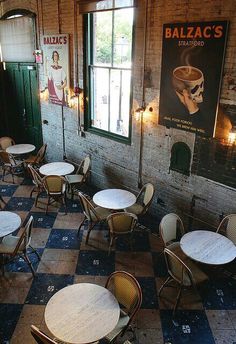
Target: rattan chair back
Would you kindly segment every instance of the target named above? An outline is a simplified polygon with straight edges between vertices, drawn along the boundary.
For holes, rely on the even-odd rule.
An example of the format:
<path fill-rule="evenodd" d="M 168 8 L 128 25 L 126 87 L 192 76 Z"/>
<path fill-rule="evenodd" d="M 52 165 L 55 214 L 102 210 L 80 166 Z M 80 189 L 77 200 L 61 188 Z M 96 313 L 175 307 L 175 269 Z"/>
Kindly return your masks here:
<path fill-rule="evenodd" d="M 66 182 L 64 177 L 56 175 L 51 175 L 44 177 L 44 185 L 46 190 L 49 195 L 53 195 L 57 194 L 60 195 L 64 194 Z"/>
<path fill-rule="evenodd" d="M 116 271 L 109 276 L 105 286 L 108 289 L 112 292 L 118 301 L 120 305 L 130 317 L 129 324 L 132 320 L 132 319 L 137 312 L 141 306 L 142 300 L 142 293 L 141 288 L 138 282 L 135 277 L 128 273 L 124 271 Z"/>
<path fill-rule="evenodd" d="M 34 167 L 29 164 L 28 167 L 31 177 L 35 185 L 39 187 L 43 185 L 43 179 Z"/>
<path fill-rule="evenodd" d="M 54 340 L 49 337 L 44 333 L 37 328 L 36 326 L 32 325 L 31 326 L 31 334 L 35 340 L 38 344 L 58 344 Z"/>
<path fill-rule="evenodd" d="M 236 214 L 231 214 L 224 217 L 217 229 L 217 232 L 219 232 L 226 235 L 228 239 L 229 238 L 236 246 Z"/>
<path fill-rule="evenodd" d="M 137 197 L 137 203 L 141 203 L 143 207 L 142 213 L 138 215 L 144 215 L 147 211 L 149 207 L 150 206 L 154 196 L 154 192 L 155 190 L 153 184 L 149 183 L 146 183 L 141 189 Z"/>
<path fill-rule="evenodd" d="M 43 163 L 43 161 L 45 157 L 47 146 L 47 144 L 43 144 L 39 150 L 36 156 L 35 164 L 36 162 L 36 164 L 40 164 L 42 161 Z"/>
<path fill-rule="evenodd" d="M 162 219 L 159 226 L 159 232 L 164 244 L 166 247 L 174 241 L 179 241 L 179 240 L 184 234 L 184 228 L 183 223 L 179 216 L 177 214 L 171 213 L 166 215 L 162 218 Z"/>
<path fill-rule="evenodd" d="M 1 137 L 0 140 L 0 149 L 5 151 L 7 147 L 8 148 L 10 146 L 15 145 L 15 141 L 10 137 Z"/>
<path fill-rule="evenodd" d="M 88 220 L 92 222 L 95 218 L 98 222 L 100 219 L 96 212 L 95 208 L 88 198 L 83 194 L 80 192 L 78 192 L 78 194 L 82 209 L 84 214 L 87 219 Z"/>
<path fill-rule="evenodd" d="M 113 233 L 119 234 L 123 234 L 128 233 L 133 231 L 137 223 L 137 216 L 133 214 L 124 212 L 118 212 L 116 213 L 112 213 L 112 214 L 108 216 L 107 220 L 110 232 Z"/>

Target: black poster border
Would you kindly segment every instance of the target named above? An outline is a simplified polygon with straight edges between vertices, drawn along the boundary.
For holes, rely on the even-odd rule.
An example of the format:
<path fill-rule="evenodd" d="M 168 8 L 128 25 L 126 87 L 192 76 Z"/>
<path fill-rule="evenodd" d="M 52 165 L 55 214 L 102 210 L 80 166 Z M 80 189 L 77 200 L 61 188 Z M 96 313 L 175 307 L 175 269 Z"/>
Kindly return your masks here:
<path fill-rule="evenodd" d="M 217 21 L 179 23 L 167 23 L 163 25 L 162 52 L 160 93 L 159 120 L 159 124 L 170 127 L 192 132 L 205 137 L 214 137 L 219 104 L 224 62 L 227 43 L 227 39 L 229 24 L 229 20 L 219 20 Z"/>

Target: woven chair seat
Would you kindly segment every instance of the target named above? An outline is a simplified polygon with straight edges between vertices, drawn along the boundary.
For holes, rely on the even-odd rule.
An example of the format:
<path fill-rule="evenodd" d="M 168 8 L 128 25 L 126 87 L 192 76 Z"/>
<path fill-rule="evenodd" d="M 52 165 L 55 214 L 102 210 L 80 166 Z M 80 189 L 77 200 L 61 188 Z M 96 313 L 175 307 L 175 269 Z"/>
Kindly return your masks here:
<path fill-rule="evenodd" d="M 72 174 L 74 175 L 69 175 L 65 176 L 65 178 L 69 184 L 74 184 L 83 182 L 82 181 L 84 176 L 80 174 Z"/>
<path fill-rule="evenodd" d="M 141 204 L 135 203 L 135 204 L 125 209 L 126 212 L 132 213 L 138 215 L 142 213 L 144 208 Z"/>
<path fill-rule="evenodd" d="M 123 310 L 121 310 L 120 315 L 119 321 L 118 322 L 115 328 L 106 336 L 105 335 L 105 339 L 109 341 L 110 342 L 116 338 L 122 331 L 128 323 L 130 318 Z"/>

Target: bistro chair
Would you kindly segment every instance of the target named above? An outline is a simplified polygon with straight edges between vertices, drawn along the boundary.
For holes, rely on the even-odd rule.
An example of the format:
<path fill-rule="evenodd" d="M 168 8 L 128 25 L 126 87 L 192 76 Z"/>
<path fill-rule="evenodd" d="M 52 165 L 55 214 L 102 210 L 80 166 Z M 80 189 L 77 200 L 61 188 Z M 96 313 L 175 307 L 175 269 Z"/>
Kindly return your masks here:
<path fill-rule="evenodd" d="M 35 204 L 36 208 L 37 206 L 38 199 L 40 194 L 45 190 L 43 182 L 43 179 L 34 167 L 29 164 L 28 167 L 29 172 L 33 182 L 34 186 L 30 194 L 30 199 L 35 191 L 36 193 Z"/>
<path fill-rule="evenodd" d="M 141 306 L 142 302 L 142 291 L 140 286 L 138 282 L 135 277 L 128 273 L 124 271 L 115 271 L 109 276 L 107 281 L 105 287 L 113 293 L 117 300 L 119 304 L 121 309 L 120 313 L 120 317 L 116 326 L 104 339 L 110 343 L 112 342 L 117 338 L 118 334 L 122 336 L 129 327 L 131 330 L 131 324 L 135 316 L 139 310 Z"/>
<path fill-rule="evenodd" d="M 17 160 L 10 154 L 4 151 L 0 151 L 0 158 L 3 164 L 2 166 L 3 172 L 2 180 L 4 181 L 4 176 L 5 178 L 6 171 L 10 171 L 9 172 L 12 176 L 13 184 L 14 182 L 14 175 L 17 174 L 17 169 L 23 166 L 23 162 L 19 160 Z"/>
<path fill-rule="evenodd" d="M 69 189 L 71 190 L 71 197 L 73 200 L 74 195 L 74 191 L 75 187 L 80 185 L 83 183 L 85 183 L 88 177 L 90 171 L 91 161 L 90 157 L 88 156 L 86 156 L 81 163 L 78 168 L 76 172 L 76 174 L 66 175 L 65 177 L 67 181 Z"/>
<path fill-rule="evenodd" d="M 58 344 L 58 342 L 57 342 L 52 339 L 38 328 L 36 326 L 32 325 L 31 326 L 31 334 L 35 340 L 38 344 Z"/>
<path fill-rule="evenodd" d="M 6 203 L 1 195 L 0 196 L 0 209 L 2 209 L 1 201 L 5 206 L 6 204 Z"/>
<path fill-rule="evenodd" d="M 10 137 L 1 137 L 0 140 L 0 150 L 6 151 L 5 150 L 10 146 L 15 145 L 15 141 Z"/>
<path fill-rule="evenodd" d="M 39 150 L 38 151 L 36 155 L 32 155 L 25 160 L 24 161 L 24 162 L 26 165 L 31 164 L 33 166 L 40 166 L 43 162 L 45 157 L 47 146 L 47 144 L 43 144 Z"/>
<path fill-rule="evenodd" d="M 184 254 L 180 247 L 180 242 L 179 242 L 181 238 L 184 234 L 185 232 L 183 223 L 181 219 L 177 214 L 171 213 L 166 215 L 162 218 L 162 219 L 159 226 L 159 230 L 160 236 L 164 244 L 164 246 L 173 252 L 179 257 L 184 260 L 188 257 Z"/>
<path fill-rule="evenodd" d="M 168 277 L 161 287 L 159 291 L 159 296 L 161 296 L 161 293 L 164 287 L 167 287 L 170 282 L 173 281 L 178 282 L 179 286 L 178 292 L 172 315 L 174 318 L 181 296 L 182 290 L 185 288 L 193 288 L 197 293 L 197 285 L 204 282 L 208 279 L 207 275 L 196 266 L 192 260 L 188 260 L 187 264 L 180 259 L 176 254 L 167 248 L 164 249 L 164 254 L 169 276 Z"/>
<path fill-rule="evenodd" d="M 64 205 L 66 215 L 67 214 L 66 197 L 66 181 L 64 177 L 56 175 L 48 175 L 50 176 L 45 176 L 43 180 L 43 184 L 47 194 L 48 198 L 48 200 L 46 208 L 46 215 L 48 212 L 48 208 L 52 203 L 57 202 Z"/>
<path fill-rule="evenodd" d="M 141 189 L 137 197 L 136 203 L 133 205 L 125 209 L 126 212 L 132 213 L 138 216 L 144 215 L 148 210 L 148 209 L 151 204 L 152 200 L 154 196 L 154 186 L 150 183 L 146 183 Z"/>
<path fill-rule="evenodd" d="M 78 236 L 80 231 L 80 230 L 83 225 L 87 220 L 89 224 L 87 235 L 86 238 L 86 245 L 88 242 L 90 233 L 96 224 L 100 223 L 106 220 L 107 218 L 111 213 L 109 210 L 101 207 L 95 207 L 85 195 L 80 192 L 78 192 L 78 194 L 83 212 L 84 216 L 83 220 L 80 225 L 78 229 Z"/>
<path fill-rule="evenodd" d="M 236 214 L 231 214 L 226 216 L 225 216 L 219 225 L 216 231 L 217 232 L 224 234 L 225 234 L 228 239 L 230 239 L 236 246 Z"/>
<path fill-rule="evenodd" d="M 4 265 L 5 265 L 16 258 L 20 256 L 21 257 L 26 261 L 29 266 L 33 276 L 35 276 L 35 272 L 33 268 L 32 264 L 27 254 L 27 248 L 30 248 L 37 256 L 40 261 L 40 257 L 37 251 L 30 245 L 31 239 L 31 231 L 33 222 L 33 218 L 31 215 L 30 217 L 24 228 L 23 227 L 22 232 L 20 236 L 15 236 L 11 235 L 5 236 L 0 244 L 0 254 L 3 255 L 2 270 L 4 275 Z M 9 258 L 5 260 L 5 258 L 7 255 Z"/>
<path fill-rule="evenodd" d="M 131 249 L 132 247 L 132 241 L 133 235 L 132 237 L 133 232 L 138 220 L 136 215 L 134 214 L 123 212 L 116 212 L 118 213 L 113 213 L 108 216 L 107 219 L 108 224 L 110 233 L 110 240 L 108 256 L 109 255 L 114 241 L 115 240 L 120 236 L 129 235 L 130 237 Z"/>

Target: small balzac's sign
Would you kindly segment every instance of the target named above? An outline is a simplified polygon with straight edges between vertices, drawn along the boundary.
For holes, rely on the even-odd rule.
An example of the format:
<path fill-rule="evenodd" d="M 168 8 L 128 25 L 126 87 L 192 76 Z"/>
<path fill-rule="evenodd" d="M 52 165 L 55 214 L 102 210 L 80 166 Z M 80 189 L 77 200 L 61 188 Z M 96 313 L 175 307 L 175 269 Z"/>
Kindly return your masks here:
<path fill-rule="evenodd" d="M 228 27 L 228 21 L 209 22 L 177 23 L 164 24 L 163 29 L 163 42 L 160 97 L 159 124 L 192 132 L 205 136 L 214 136 L 217 114 L 223 65 Z"/>

